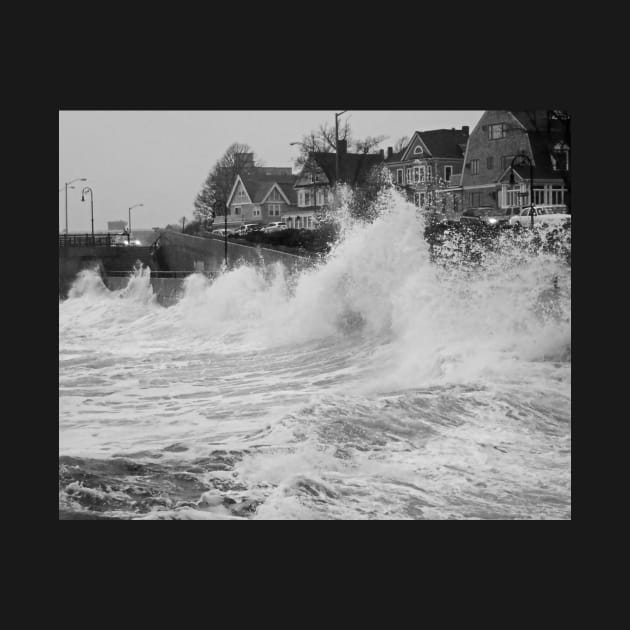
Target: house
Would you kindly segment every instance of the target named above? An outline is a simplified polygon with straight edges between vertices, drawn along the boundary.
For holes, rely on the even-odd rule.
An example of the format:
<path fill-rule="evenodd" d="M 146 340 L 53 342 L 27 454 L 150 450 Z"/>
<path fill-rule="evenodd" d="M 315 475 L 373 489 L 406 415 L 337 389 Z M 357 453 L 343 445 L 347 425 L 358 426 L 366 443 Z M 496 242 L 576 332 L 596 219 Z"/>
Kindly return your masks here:
<path fill-rule="evenodd" d="M 398 188 L 406 192 L 408 199 L 422 208 L 439 201 L 441 196 L 446 205 L 446 198 L 451 197 L 449 210 L 454 213 L 461 209 L 461 187 L 460 183 L 466 145 L 468 140 L 469 126 L 464 126 L 459 130 L 454 128 L 425 131 L 415 131 L 405 148 L 394 154 L 392 147 L 388 147 L 384 163 L 390 171 L 394 182 Z"/>
<path fill-rule="evenodd" d="M 383 151 L 377 154 L 357 153 L 348 153 L 346 140 L 338 140 L 338 162 L 339 176 L 337 181 L 337 154 L 325 152 L 310 152 L 307 160 L 297 177 L 294 186 L 297 196 L 297 212 L 293 212 L 295 221 L 301 221 L 303 228 L 306 220 L 306 227 L 314 227 L 321 212 L 331 206 L 333 189 L 336 183 L 345 183 L 354 188 L 362 186 L 365 182 L 367 175 L 374 166 L 383 163 L 384 157 Z"/>
<path fill-rule="evenodd" d="M 236 228 L 245 223 L 254 223 L 262 225 L 277 221 L 281 221 L 285 215 L 290 214 L 296 209 L 297 201 L 297 196 L 293 187 L 295 180 L 290 167 L 257 167 L 241 175 L 237 175 L 227 201 L 228 215 L 228 228 Z"/>
<path fill-rule="evenodd" d="M 569 206 L 570 181 L 569 176 L 570 158 L 569 121 L 564 112 L 547 110 L 525 111 L 485 111 L 471 134 L 466 151 L 462 180 L 465 208 L 486 205 L 507 209 L 519 208 L 532 203 L 529 163 L 525 160 L 515 162 L 513 178 L 511 166 L 513 159 L 519 155 L 527 156 L 533 164 L 533 204 L 565 209 Z"/>

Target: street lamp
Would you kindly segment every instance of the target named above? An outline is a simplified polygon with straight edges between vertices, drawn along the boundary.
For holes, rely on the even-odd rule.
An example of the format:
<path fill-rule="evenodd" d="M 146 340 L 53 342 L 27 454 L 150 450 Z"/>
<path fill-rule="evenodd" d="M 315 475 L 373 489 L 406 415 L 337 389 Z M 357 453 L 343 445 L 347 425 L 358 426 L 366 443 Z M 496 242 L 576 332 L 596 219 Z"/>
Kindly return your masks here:
<path fill-rule="evenodd" d="M 93 205 L 93 190 L 89 187 L 85 186 L 82 190 L 82 197 L 81 201 L 84 202 L 85 200 L 85 196 L 86 192 L 90 192 L 91 211 L 91 215 L 92 237 L 92 245 L 94 246 L 95 242 L 94 231 Z"/>
<path fill-rule="evenodd" d="M 77 178 L 65 183 L 65 230 L 66 236 L 68 233 L 68 195 L 67 197 L 68 186 L 73 183 L 79 181 L 87 181 L 87 178 Z"/>
<path fill-rule="evenodd" d="M 139 203 L 134 205 L 129 208 L 129 212 L 128 217 L 129 215 L 128 226 L 128 245 L 130 245 L 131 225 L 131 210 L 136 207 L 139 207 L 144 205 L 143 203 Z"/>
<path fill-rule="evenodd" d="M 521 154 L 514 157 L 511 162 L 510 169 L 510 185 L 514 186 L 515 182 L 514 171 L 515 162 L 518 160 L 525 160 L 529 163 L 530 181 L 530 196 L 531 210 L 530 208 L 531 226 L 533 229 L 534 225 L 534 193 L 533 180 L 534 182 L 533 173 L 533 164 L 532 160 L 526 154 Z"/>

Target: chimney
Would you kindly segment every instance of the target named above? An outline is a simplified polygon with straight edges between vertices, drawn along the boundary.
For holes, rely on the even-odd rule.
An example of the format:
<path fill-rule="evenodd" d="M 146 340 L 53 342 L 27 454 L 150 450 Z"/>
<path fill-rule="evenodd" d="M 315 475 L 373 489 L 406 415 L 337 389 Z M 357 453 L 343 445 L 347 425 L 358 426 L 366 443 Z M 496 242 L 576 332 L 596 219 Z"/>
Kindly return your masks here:
<path fill-rule="evenodd" d="M 342 155 L 347 153 L 347 141 L 344 139 L 339 139 L 338 142 L 338 151 L 339 155 Z"/>
<path fill-rule="evenodd" d="M 384 149 L 380 149 L 379 151 L 379 155 L 382 161 L 383 159 L 384 161 Z"/>
<path fill-rule="evenodd" d="M 388 159 L 392 158 L 393 154 L 393 149 L 392 147 L 388 147 L 387 150 L 387 157 Z"/>
<path fill-rule="evenodd" d="M 462 131 L 465 135 L 469 135 L 469 126 L 462 126 Z"/>

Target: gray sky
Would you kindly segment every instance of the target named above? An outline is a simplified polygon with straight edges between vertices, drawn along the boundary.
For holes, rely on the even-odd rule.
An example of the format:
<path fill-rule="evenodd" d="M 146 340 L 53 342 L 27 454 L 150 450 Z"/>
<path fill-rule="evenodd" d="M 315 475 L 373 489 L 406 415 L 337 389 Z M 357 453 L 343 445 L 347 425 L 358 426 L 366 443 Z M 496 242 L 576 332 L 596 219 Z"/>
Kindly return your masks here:
<path fill-rule="evenodd" d="M 85 177 L 88 181 L 74 184 L 78 188 L 68 191 L 68 231 L 90 231 L 90 213 L 89 196 L 81 203 L 81 186 L 91 186 L 94 192 L 94 222 L 96 231 L 106 230 L 108 221 L 127 219 L 129 207 L 139 203 L 145 206 L 132 209 L 132 227 L 149 228 L 179 221 L 183 215 L 192 220 L 194 199 L 213 164 L 233 142 L 247 143 L 267 166 L 292 166 L 299 149 L 288 145 L 324 122 L 334 123 L 334 111 L 59 111 L 59 188 L 74 178 Z M 371 111 L 351 110 L 343 118 L 349 117 L 355 138 L 380 135 L 389 136 L 379 147 L 385 148 L 403 136 L 410 136 L 414 131 L 468 126 L 472 129 L 482 115 L 483 111 Z M 65 195 L 63 189 L 59 194 L 59 214 L 61 229 L 65 228 Z"/>

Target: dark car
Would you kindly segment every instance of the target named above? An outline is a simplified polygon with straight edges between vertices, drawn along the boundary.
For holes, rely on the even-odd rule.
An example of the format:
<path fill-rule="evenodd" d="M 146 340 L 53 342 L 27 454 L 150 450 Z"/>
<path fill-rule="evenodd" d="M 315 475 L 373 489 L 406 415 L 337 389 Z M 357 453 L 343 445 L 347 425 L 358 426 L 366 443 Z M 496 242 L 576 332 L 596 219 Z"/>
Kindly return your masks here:
<path fill-rule="evenodd" d="M 482 206 L 465 210 L 460 219 L 461 225 L 497 227 L 504 227 L 508 225 L 510 215 L 506 214 L 506 210 L 488 206 Z"/>
<path fill-rule="evenodd" d="M 251 232 L 260 231 L 263 227 L 259 224 L 244 224 L 238 228 L 236 232 L 236 236 L 243 236 Z"/>

